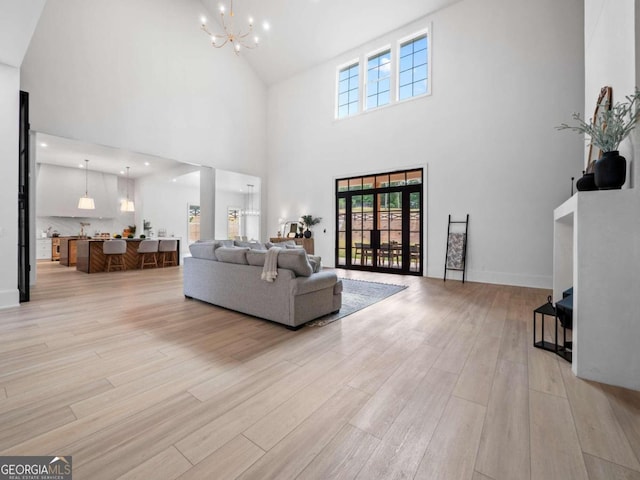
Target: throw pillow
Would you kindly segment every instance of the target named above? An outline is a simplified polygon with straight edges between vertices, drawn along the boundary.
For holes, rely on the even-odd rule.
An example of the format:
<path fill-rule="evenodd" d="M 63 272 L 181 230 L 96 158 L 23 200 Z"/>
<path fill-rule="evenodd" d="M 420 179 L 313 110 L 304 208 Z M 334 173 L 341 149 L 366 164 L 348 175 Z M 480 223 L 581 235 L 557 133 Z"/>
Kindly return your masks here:
<path fill-rule="evenodd" d="M 250 265 L 263 267 L 265 262 L 266 251 L 258 250 L 251 250 L 247 252 L 246 256 L 248 264 Z"/>
<path fill-rule="evenodd" d="M 278 267 L 291 270 L 298 276 L 308 277 L 312 275 L 313 270 L 308 260 L 304 249 L 283 249 L 278 256 Z"/>
<path fill-rule="evenodd" d="M 248 265 L 246 254 L 251 250 L 246 247 L 220 247 L 215 251 L 215 255 L 220 262 L 233 263 L 235 264 Z"/>
<path fill-rule="evenodd" d="M 215 242 L 197 242 L 189 245 L 189 249 L 191 253 L 192 257 L 197 258 L 211 260 L 216 261 L 215 248 Z"/>
<path fill-rule="evenodd" d="M 310 264 L 311 264 L 313 271 L 313 273 L 318 273 L 322 268 L 321 257 L 319 256 L 312 255 L 308 255 L 308 259 Z"/>

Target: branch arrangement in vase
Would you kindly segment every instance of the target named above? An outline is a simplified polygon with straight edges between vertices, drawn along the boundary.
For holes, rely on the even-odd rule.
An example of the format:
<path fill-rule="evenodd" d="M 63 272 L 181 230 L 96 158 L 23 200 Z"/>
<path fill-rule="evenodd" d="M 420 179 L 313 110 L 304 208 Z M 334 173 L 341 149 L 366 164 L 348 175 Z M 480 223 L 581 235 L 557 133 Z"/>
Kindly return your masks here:
<path fill-rule="evenodd" d="M 571 116 L 577 122 L 577 126 L 564 123 L 555 128 L 559 130 L 569 129 L 578 133 L 588 135 L 590 143 L 604 152 L 610 152 L 618 150 L 620 144 L 630 133 L 635 127 L 640 115 L 640 90 L 636 88 L 635 93 L 626 97 L 626 102 L 617 102 L 609 109 L 608 99 L 599 105 L 598 115 L 587 123 L 577 112 Z"/>

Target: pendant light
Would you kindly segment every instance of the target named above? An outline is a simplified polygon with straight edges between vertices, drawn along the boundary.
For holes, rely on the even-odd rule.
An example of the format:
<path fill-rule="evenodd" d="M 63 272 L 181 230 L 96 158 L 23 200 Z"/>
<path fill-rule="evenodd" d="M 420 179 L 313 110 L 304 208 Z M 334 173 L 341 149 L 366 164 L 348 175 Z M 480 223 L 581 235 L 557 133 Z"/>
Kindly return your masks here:
<path fill-rule="evenodd" d="M 123 212 L 133 212 L 135 211 L 134 202 L 131 200 L 129 200 L 129 166 L 126 167 L 127 171 L 127 175 L 126 194 L 126 200 L 121 201 L 121 209 L 119 209 Z"/>
<path fill-rule="evenodd" d="M 78 204 L 78 209 L 91 210 L 95 210 L 95 204 L 94 199 L 88 196 L 88 164 L 89 160 L 85 159 L 86 164 L 85 167 L 85 195 L 80 198 Z"/>

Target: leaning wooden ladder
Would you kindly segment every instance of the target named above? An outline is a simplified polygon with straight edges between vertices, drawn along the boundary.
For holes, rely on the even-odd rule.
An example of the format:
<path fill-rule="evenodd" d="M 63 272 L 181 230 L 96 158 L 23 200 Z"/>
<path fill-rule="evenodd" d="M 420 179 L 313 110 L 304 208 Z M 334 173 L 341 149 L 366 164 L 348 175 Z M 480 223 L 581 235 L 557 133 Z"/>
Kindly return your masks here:
<path fill-rule="evenodd" d="M 451 270 L 456 271 L 462 271 L 462 282 L 465 283 L 466 267 L 466 255 L 468 239 L 468 235 L 469 213 L 464 221 L 451 221 L 451 215 L 448 216 L 447 246 L 446 250 L 444 276 L 444 281 L 446 281 L 447 275 L 447 271 Z M 463 232 L 451 232 L 452 225 L 459 225 L 463 225 Z"/>

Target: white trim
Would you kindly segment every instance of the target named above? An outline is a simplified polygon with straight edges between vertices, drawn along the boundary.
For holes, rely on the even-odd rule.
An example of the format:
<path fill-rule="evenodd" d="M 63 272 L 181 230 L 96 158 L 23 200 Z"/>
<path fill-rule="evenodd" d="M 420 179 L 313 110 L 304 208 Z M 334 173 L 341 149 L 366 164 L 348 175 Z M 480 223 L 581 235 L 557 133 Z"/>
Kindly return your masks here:
<path fill-rule="evenodd" d="M 394 88 L 393 73 L 395 69 L 394 62 L 394 58 L 392 44 L 387 45 L 379 48 L 365 55 L 362 63 L 364 72 L 363 79 L 363 99 L 361 112 L 372 110 L 386 106 L 393 102 L 393 97 L 392 93 Z M 389 66 L 390 70 L 389 75 L 390 84 L 389 97 L 389 102 L 383 105 L 379 105 L 370 109 L 367 108 L 368 88 L 368 63 L 371 58 L 388 52 L 390 59 Z"/>
<path fill-rule="evenodd" d="M 20 295 L 18 289 L 11 289 L 5 290 L 0 291 L 0 309 L 16 307 L 20 306 Z"/>
<path fill-rule="evenodd" d="M 428 22 L 427 26 L 410 34 L 397 39 L 394 43 L 388 44 L 372 50 L 360 56 L 338 65 L 336 69 L 334 99 L 334 121 L 359 116 L 366 113 L 383 109 L 398 104 L 432 95 L 432 62 L 433 40 L 433 29 L 432 22 Z M 400 100 L 399 82 L 400 70 L 400 53 L 401 45 L 414 40 L 425 35 L 427 39 L 427 89 L 425 93 Z M 369 109 L 366 104 L 368 79 L 368 62 L 370 58 L 387 51 L 390 51 L 390 68 L 393 73 L 390 76 L 390 89 L 389 102 L 384 105 L 374 107 Z M 358 97 L 359 101 L 358 112 L 339 118 L 339 81 L 340 71 L 358 63 L 359 79 Z"/>
<path fill-rule="evenodd" d="M 430 22 L 428 26 L 409 35 L 402 37 L 396 41 L 395 55 L 396 59 L 395 79 L 396 85 L 394 99 L 396 103 L 399 103 L 418 98 L 432 95 L 432 74 L 431 70 L 432 66 L 432 52 L 433 48 L 432 23 Z M 427 39 L 427 91 L 423 94 L 409 97 L 401 100 L 400 97 L 400 82 L 399 78 L 400 74 L 400 52 L 402 45 L 410 42 L 425 35 Z"/>
<path fill-rule="evenodd" d="M 335 104 L 334 109 L 334 120 L 341 120 L 349 117 L 354 115 L 348 115 L 344 117 L 340 118 L 339 116 L 339 97 L 340 75 L 341 70 L 352 67 L 356 64 L 358 65 L 359 75 L 359 107 L 362 101 L 361 96 L 361 80 L 362 76 L 361 67 L 361 59 L 358 57 L 349 61 L 341 64 L 337 66 L 335 76 L 335 87 L 334 100 Z M 361 107 L 356 115 L 361 112 Z"/>

